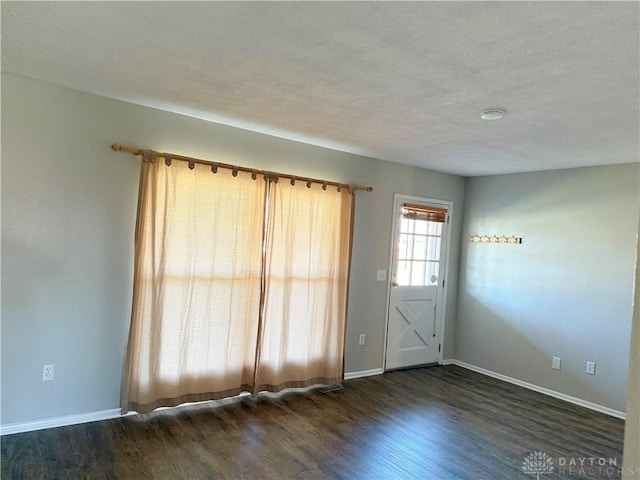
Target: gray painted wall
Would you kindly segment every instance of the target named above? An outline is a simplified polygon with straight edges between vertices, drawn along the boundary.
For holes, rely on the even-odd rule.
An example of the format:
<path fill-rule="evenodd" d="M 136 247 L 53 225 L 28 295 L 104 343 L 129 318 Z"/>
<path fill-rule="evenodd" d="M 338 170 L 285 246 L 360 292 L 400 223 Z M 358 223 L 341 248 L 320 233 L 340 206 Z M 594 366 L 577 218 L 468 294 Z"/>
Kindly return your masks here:
<path fill-rule="evenodd" d="M 444 354 L 452 357 L 456 311 L 456 292 L 464 183 L 462 178 L 311 146 L 70 90 L 3 74 L 2 79 L 2 416 L 2 425 L 118 408 L 122 361 L 131 303 L 133 239 L 139 163 L 130 155 L 111 151 L 110 144 L 115 142 L 299 175 L 374 186 L 374 192 L 357 194 L 346 354 L 347 373 L 382 367 L 387 284 L 376 281 L 376 270 L 388 267 L 393 193 L 402 193 L 454 201 Z M 41 382 L 43 364 L 56 364 L 54 382 Z M 367 334 L 367 345 L 358 347 L 358 334 Z"/>
<path fill-rule="evenodd" d="M 629 165 L 467 179 L 467 200 L 462 224 L 465 181 L 461 178 L 307 145 L 2 74 L 2 419 L 2 425 L 117 408 L 123 353 L 130 313 L 133 235 L 139 163 L 129 155 L 110 151 L 109 144 L 116 142 L 301 175 L 374 185 L 374 192 L 357 194 L 346 362 L 348 373 L 382 367 L 387 284 L 375 281 L 376 270 L 388 267 L 393 193 L 403 193 L 454 201 L 444 354 L 513 377 L 623 411 L 631 319 L 631 301 L 638 208 L 638 165 Z M 523 235 L 524 245 L 471 245 L 459 239 L 470 233 Z M 41 382 L 42 364 L 56 364 L 56 381 Z M 586 359 L 598 362 L 597 376 L 583 374 Z M 559 373 L 550 369 L 551 355 L 563 357 L 563 368 Z M 358 347 L 358 334 L 367 334 L 367 345 Z M 458 303 L 456 287 L 459 264 L 461 273 Z"/>
<path fill-rule="evenodd" d="M 502 374 L 621 411 L 625 410 L 636 240 L 639 203 L 639 164 L 622 165 L 467 179 L 465 202 L 458 313 L 456 328 L 455 358 Z M 523 245 L 473 244 L 466 241 L 468 234 L 514 235 L 523 237 Z M 586 360 L 597 362 L 596 376 L 585 374 Z M 562 371 L 551 370 L 552 355 L 562 357 Z"/>

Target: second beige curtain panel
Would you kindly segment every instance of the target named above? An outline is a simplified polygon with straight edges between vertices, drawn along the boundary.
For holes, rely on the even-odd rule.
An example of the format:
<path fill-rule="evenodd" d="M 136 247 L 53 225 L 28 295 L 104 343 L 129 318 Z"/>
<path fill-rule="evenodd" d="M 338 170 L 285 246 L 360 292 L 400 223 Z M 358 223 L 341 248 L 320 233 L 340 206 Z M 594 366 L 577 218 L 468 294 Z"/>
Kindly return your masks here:
<path fill-rule="evenodd" d="M 270 184 L 265 272 L 266 284 L 255 390 L 279 391 L 284 388 L 309 386 L 315 384 L 336 384 L 342 382 L 348 284 L 350 259 L 352 206 L 353 196 L 344 188 L 340 193 L 334 188 L 323 190 L 321 184 L 312 184 L 309 188 L 303 183 L 278 182 Z"/>

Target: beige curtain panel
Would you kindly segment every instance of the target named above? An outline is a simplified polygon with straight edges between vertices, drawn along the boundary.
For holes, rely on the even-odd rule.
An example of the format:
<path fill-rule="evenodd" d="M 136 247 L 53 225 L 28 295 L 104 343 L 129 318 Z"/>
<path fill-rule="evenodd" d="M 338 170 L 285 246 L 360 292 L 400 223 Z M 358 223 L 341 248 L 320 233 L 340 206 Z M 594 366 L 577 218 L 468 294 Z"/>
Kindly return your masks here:
<path fill-rule="evenodd" d="M 343 377 L 343 360 L 351 239 L 352 195 L 344 188 L 340 193 L 334 188 L 324 191 L 320 184 L 312 184 L 310 188 L 298 183 L 293 187 L 288 181 L 270 185 L 266 249 L 264 307 L 256 379 L 256 390 L 278 391 L 290 387 L 303 387 L 315 384 L 341 384 Z"/>
<path fill-rule="evenodd" d="M 135 246 L 135 265 L 132 316 L 124 371 L 121 410 L 147 413 L 159 407 L 232 396 L 243 392 L 276 391 L 290 387 L 339 383 L 343 377 L 344 339 L 351 241 L 353 196 L 345 189 L 341 192 L 313 184 L 266 181 L 250 173 L 221 169 L 215 174 L 205 165 L 173 160 L 170 165 L 147 158 L 142 162 Z"/>

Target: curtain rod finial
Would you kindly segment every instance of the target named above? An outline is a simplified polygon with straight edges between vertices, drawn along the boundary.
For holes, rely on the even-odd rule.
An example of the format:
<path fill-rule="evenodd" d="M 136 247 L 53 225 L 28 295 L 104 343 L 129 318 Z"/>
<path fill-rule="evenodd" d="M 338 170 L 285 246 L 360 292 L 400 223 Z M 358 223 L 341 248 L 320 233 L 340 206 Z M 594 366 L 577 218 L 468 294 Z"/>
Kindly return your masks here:
<path fill-rule="evenodd" d="M 118 143 L 113 143 L 111 146 L 112 150 L 116 151 L 120 151 L 121 149 L 121 145 Z"/>

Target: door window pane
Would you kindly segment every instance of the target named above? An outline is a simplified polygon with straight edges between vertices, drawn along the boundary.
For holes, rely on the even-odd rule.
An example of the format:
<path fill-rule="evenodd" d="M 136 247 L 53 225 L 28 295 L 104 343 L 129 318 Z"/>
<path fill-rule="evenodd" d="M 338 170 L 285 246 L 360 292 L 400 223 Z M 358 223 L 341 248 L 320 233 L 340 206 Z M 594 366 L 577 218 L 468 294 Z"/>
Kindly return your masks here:
<path fill-rule="evenodd" d="M 425 235 L 428 233 L 428 225 L 429 223 L 433 223 L 435 222 L 430 222 L 424 221 L 414 220 L 415 227 L 414 229 L 414 233 L 418 234 Z"/>
<path fill-rule="evenodd" d="M 414 261 L 412 262 L 411 277 L 411 281 L 410 285 L 414 286 L 425 285 L 425 262 Z"/>
<path fill-rule="evenodd" d="M 410 262 L 404 261 L 398 261 L 396 276 L 397 275 L 396 281 L 398 285 L 402 286 L 406 286 L 410 285 Z"/>
<path fill-rule="evenodd" d="M 398 259 L 411 259 L 413 256 L 413 244 L 412 240 L 410 236 L 406 234 L 400 234 L 398 245 Z"/>
<path fill-rule="evenodd" d="M 439 276 L 439 262 L 426 262 L 426 281 L 425 285 L 437 285 Z"/>
<path fill-rule="evenodd" d="M 432 240 L 428 242 L 427 249 L 426 260 L 437 261 L 440 259 L 440 249 L 441 243 L 440 238 L 436 238 L 432 237 L 428 237 Z"/>
<path fill-rule="evenodd" d="M 425 222 L 428 223 L 428 229 L 427 233 L 430 235 L 441 236 L 442 234 L 442 228 L 443 224 L 439 222 Z"/>
<path fill-rule="evenodd" d="M 397 249 L 396 283 L 400 286 L 423 286 L 434 285 L 438 284 L 439 265 L 441 250 L 442 223 L 415 218 L 401 218 L 401 231 L 399 235 Z"/>
<path fill-rule="evenodd" d="M 414 241 L 414 253 L 412 259 L 416 261 L 420 260 L 421 261 L 427 260 L 427 252 L 429 241 L 429 237 L 423 236 L 415 236 Z"/>

